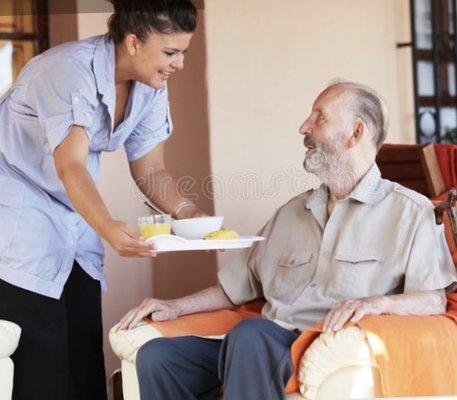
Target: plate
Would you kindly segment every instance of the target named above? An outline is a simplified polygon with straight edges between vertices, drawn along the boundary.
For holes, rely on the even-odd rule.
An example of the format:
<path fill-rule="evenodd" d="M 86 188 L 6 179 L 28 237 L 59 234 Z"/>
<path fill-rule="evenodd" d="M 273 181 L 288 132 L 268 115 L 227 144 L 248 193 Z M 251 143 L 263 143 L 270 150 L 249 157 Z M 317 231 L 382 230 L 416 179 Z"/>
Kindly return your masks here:
<path fill-rule="evenodd" d="M 262 241 L 266 238 L 258 236 L 241 236 L 236 239 L 212 240 L 190 240 L 174 235 L 160 235 L 147 239 L 147 242 L 154 244 L 156 252 L 184 251 L 203 250 L 241 249 L 250 247 L 255 242 Z"/>

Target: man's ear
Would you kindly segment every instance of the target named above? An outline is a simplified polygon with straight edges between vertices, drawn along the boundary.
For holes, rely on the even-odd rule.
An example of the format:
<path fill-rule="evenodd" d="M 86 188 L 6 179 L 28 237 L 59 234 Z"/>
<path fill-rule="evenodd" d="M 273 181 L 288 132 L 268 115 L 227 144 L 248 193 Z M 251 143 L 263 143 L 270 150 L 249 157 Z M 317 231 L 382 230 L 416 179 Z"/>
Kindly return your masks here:
<path fill-rule="evenodd" d="M 126 35 L 125 39 L 125 43 L 127 51 L 130 56 L 135 56 L 137 53 L 138 49 L 139 41 L 136 35 L 131 33 Z"/>
<path fill-rule="evenodd" d="M 353 132 L 352 136 L 349 138 L 348 143 L 348 147 L 351 148 L 355 147 L 360 141 L 361 140 L 365 130 L 364 125 L 361 121 L 357 121 L 354 125 Z"/>

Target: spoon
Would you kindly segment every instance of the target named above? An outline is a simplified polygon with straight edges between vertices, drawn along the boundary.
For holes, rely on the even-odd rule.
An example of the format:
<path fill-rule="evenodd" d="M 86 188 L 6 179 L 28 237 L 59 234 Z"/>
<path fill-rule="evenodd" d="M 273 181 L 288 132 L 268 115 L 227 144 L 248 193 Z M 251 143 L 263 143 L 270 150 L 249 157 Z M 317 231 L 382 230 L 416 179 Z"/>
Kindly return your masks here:
<path fill-rule="evenodd" d="M 170 215 L 165 212 L 158 206 L 154 203 L 150 201 L 144 201 L 144 204 L 151 209 L 158 212 L 163 215 Z M 171 218 L 172 220 L 174 219 L 172 218 Z"/>

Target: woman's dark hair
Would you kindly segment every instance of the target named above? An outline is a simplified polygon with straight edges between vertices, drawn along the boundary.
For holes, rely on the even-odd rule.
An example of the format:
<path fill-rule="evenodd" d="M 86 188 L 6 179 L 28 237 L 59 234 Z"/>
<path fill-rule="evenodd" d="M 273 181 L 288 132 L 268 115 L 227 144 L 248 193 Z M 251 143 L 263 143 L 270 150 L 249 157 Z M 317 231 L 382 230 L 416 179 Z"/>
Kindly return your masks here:
<path fill-rule="evenodd" d="M 135 34 L 141 41 L 145 41 L 151 32 L 162 34 L 185 33 L 191 33 L 196 29 L 197 23 L 197 12 L 195 7 L 190 0 L 108 0 L 114 7 L 114 12 L 109 19 L 108 24 L 109 34 L 112 40 L 117 44 L 122 42 L 126 34 L 131 33 Z"/>

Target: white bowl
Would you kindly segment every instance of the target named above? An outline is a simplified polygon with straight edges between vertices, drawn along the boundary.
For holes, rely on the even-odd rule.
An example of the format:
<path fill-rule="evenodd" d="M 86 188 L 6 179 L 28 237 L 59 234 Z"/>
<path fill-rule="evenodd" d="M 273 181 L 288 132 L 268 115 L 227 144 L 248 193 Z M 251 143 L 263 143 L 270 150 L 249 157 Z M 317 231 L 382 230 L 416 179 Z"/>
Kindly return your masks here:
<path fill-rule="evenodd" d="M 224 217 L 211 216 L 209 217 L 205 217 L 195 218 L 176 220 L 172 220 L 172 230 L 175 235 L 188 239 L 194 240 L 197 239 L 203 239 L 205 235 L 211 232 L 216 231 L 221 229 L 223 222 Z"/>

